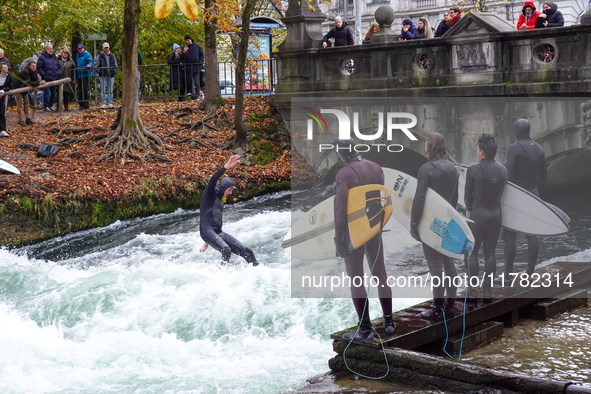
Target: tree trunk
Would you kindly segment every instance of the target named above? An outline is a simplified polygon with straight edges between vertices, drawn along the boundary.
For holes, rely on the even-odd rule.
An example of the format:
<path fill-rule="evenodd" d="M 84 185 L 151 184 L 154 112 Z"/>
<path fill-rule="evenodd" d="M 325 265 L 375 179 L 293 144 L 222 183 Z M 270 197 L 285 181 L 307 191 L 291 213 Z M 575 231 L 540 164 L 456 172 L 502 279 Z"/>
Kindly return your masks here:
<path fill-rule="evenodd" d="M 256 0 L 247 0 L 242 13 L 242 33 L 236 71 L 236 89 L 235 106 L 234 119 L 236 134 L 231 146 L 234 148 L 244 145 L 246 141 L 247 135 L 246 127 L 243 121 L 244 95 L 244 86 L 246 63 L 249 39 L 250 17 L 255 6 Z"/>
<path fill-rule="evenodd" d="M 205 79 L 206 83 L 205 87 L 204 100 L 205 110 L 206 114 L 211 114 L 221 107 L 221 98 L 219 86 L 217 50 L 217 42 L 216 33 L 217 19 L 213 14 L 211 19 L 205 17 L 205 39 L 204 37 L 205 53 L 204 51 L 206 65 L 205 70 Z M 205 13 L 213 12 L 213 8 L 215 4 L 215 0 L 205 0 Z"/>
<path fill-rule="evenodd" d="M 149 130 L 144 128 L 141 121 L 139 111 L 138 70 L 138 40 L 139 36 L 140 0 L 125 0 L 124 19 L 124 36 L 122 44 L 123 90 L 122 99 L 121 118 L 118 128 L 106 139 L 104 144 L 105 148 L 110 148 L 108 153 L 100 157 L 99 161 L 131 158 L 143 162 L 147 158 L 156 157 L 150 153 L 154 150 L 160 153 L 164 147 L 161 139 Z M 148 153 L 143 158 L 138 154 L 142 152 Z"/>

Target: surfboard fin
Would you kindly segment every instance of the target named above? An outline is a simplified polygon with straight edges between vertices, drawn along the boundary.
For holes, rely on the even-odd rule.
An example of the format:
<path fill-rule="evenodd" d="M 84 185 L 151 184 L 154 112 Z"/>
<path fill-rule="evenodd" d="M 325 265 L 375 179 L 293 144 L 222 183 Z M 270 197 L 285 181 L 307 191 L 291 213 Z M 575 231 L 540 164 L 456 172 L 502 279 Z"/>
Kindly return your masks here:
<path fill-rule="evenodd" d="M 469 255 L 471 252 L 473 245 L 466 237 L 465 233 L 457 222 L 453 219 L 446 223 L 436 217 L 430 225 L 430 229 L 442 237 L 441 247 L 453 253 L 460 254 L 465 252 Z"/>

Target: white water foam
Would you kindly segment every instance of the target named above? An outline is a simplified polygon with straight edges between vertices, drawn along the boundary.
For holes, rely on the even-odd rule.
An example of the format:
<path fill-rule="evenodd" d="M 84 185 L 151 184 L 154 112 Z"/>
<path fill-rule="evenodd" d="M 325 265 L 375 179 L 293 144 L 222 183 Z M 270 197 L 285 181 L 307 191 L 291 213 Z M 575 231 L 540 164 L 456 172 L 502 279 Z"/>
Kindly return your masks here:
<path fill-rule="evenodd" d="M 254 250 L 262 264 L 258 267 L 247 266 L 241 258 L 233 257 L 235 265 L 219 266 L 219 253 L 210 248 L 204 253 L 198 252 L 203 243 L 197 232 L 171 235 L 140 235 L 120 246 L 55 263 L 16 255 L 0 248 L 0 388 L 1 393 L 75 393 L 88 392 L 147 393 L 224 393 L 283 392 L 303 387 L 305 379 L 328 370 L 327 361 L 334 355 L 329 334 L 357 322 L 350 299 L 290 299 L 290 258 L 279 245 L 290 224 L 290 212 L 264 212 L 224 225 L 225 231 L 238 236 L 242 242 Z M 395 300 L 396 309 L 409 305 L 413 300 Z M 371 300 L 371 311 L 379 311 L 379 301 Z"/>

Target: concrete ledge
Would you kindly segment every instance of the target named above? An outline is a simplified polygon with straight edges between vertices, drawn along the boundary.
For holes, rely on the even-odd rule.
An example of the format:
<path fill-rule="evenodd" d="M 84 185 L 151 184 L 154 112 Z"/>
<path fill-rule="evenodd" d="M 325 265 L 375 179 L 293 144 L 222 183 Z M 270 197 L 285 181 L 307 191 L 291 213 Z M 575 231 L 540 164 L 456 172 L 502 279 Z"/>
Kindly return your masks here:
<path fill-rule="evenodd" d="M 588 295 L 586 289 L 576 289 L 563 294 L 558 298 L 545 299 L 523 308 L 519 312 L 521 317 L 537 320 L 547 320 L 556 316 L 562 313 L 588 304 Z"/>
<path fill-rule="evenodd" d="M 347 348 L 346 357 L 346 367 L 343 353 L 348 343 L 341 341 L 333 341 L 333 348 L 337 355 L 329 361 L 329 367 L 334 371 L 348 371 L 349 368 L 356 372 L 369 376 L 377 377 L 385 375 L 387 371 L 386 358 L 389 365 L 389 372 L 385 379 L 396 382 L 453 392 L 506 393 L 591 393 L 591 389 L 575 385 L 570 382 L 536 378 L 523 374 L 496 370 L 455 361 L 441 357 L 395 348 L 377 349 L 352 344 Z"/>

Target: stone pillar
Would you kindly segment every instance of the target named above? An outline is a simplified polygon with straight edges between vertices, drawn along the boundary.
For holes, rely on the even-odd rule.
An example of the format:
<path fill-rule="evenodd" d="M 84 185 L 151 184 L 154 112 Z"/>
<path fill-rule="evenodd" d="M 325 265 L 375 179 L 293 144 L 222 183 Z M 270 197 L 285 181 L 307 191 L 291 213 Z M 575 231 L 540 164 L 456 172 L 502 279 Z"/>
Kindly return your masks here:
<path fill-rule="evenodd" d="M 392 24 L 395 18 L 395 12 L 390 6 L 384 5 L 377 8 L 375 15 L 375 19 L 378 24 L 380 29 L 377 33 L 372 36 L 371 40 L 371 44 L 377 43 L 396 42 L 399 35 L 395 33 L 392 29 Z"/>
<path fill-rule="evenodd" d="M 285 17 L 281 19 L 287 28 L 287 34 L 283 43 L 279 45 L 279 51 L 281 52 L 301 49 L 316 48 L 320 48 L 322 43 L 323 34 L 322 33 L 322 23 L 327 17 L 320 12 L 318 4 L 316 0 L 289 0 L 289 4 Z"/>
<path fill-rule="evenodd" d="M 591 25 L 591 9 L 585 13 L 581 18 L 581 24 L 586 25 Z"/>

